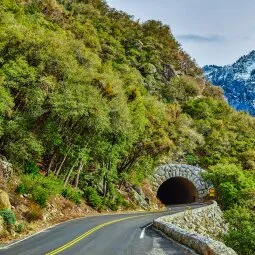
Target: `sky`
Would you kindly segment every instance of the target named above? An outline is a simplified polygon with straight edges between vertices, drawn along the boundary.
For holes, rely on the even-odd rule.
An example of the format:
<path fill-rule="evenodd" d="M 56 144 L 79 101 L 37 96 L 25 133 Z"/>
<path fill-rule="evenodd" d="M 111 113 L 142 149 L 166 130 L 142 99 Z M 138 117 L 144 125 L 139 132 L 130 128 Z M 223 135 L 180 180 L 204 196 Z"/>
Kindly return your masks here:
<path fill-rule="evenodd" d="M 142 22 L 151 19 L 159 20 L 170 26 L 173 34 L 181 44 L 183 49 L 191 55 L 200 66 L 208 64 L 224 65 L 233 64 L 240 56 L 248 54 L 251 50 L 255 50 L 255 0 L 107 0 L 109 6 L 129 13 Z"/>

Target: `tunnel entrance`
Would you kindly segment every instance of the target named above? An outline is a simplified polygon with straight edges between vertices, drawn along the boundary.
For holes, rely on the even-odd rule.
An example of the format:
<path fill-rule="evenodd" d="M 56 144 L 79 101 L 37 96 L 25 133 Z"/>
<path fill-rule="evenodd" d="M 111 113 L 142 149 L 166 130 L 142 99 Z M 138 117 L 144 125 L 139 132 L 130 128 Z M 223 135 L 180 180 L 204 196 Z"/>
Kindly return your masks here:
<path fill-rule="evenodd" d="M 160 201 L 166 205 L 175 204 L 183 204 L 196 202 L 198 198 L 198 192 L 196 188 L 192 182 L 185 178 L 181 177 L 174 177 L 169 179 L 162 183 L 157 192 L 157 196 Z"/>

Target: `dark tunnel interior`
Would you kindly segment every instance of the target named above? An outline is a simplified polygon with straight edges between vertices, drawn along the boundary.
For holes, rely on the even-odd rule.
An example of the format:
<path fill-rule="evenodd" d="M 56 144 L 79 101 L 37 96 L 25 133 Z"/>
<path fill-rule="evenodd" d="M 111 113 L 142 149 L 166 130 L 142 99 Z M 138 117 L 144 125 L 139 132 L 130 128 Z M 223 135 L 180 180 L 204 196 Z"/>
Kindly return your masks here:
<path fill-rule="evenodd" d="M 157 195 L 158 199 L 164 204 L 166 205 L 177 204 L 184 204 L 196 202 L 198 197 L 198 193 L 196 188 L 193 183 L 186 179 L 182 177 L 174 177 L 169 179 L 162 183 L 158 190 Z"/>

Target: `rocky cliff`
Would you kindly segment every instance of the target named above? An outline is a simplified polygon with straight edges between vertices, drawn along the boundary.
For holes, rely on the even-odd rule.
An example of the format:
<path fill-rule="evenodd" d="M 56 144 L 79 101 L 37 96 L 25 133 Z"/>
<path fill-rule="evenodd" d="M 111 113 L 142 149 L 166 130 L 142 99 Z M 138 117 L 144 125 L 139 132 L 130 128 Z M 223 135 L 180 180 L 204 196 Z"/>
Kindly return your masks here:
<path fill-rule="evenodd" d="M 220 66 L 212 65 L 208 65 L 203 68 L 206 78 L 215 85 L 220 86 L 224 91 L 227 100 L 232 107 L 239 111 L 245 111 L 255 116 L 255 51 L 251 51 L 248 55 L 243 56 L 239 59 L 232 65 Z"/>

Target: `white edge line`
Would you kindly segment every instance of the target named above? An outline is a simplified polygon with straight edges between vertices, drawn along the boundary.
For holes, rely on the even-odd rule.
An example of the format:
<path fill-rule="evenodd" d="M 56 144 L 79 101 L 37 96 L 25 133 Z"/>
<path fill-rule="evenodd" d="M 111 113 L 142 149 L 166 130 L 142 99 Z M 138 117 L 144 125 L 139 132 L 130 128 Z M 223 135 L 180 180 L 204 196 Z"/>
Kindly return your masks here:
<path fill-rule="evenodd" d="M 143 228 L 140 235 L 140 239 L 143 239 L 145 234 L 146 229 L 152 225 L 154 223 L 150 223 L 150 224 Z"/>
<path fill-rule="evenodd" d="M 82 219 L 93 217 L 107 216 L 122 215 L 131 214 L 150 213 L 150 211 L 138 211 L 137 213 L 133 212 L 128 213 L 112 214 L 104 214 L 84 216 L 76 218 L 75 218 L 62 222 L 56 224 L 41 230 L 40 231 L 28 236 L 23 238 L 23 239 L 17 241 L 4 246 L 0 247 L 0 250 L 4 250 L 9 248 L 17 244 L 35 236 L 47 231 L 51 229 L 56 227 L 56 226 L 60 225 L 73 221 L 77 220 Z M 155 213 L 155 214 L 159 213 L 163 213 L 167 211 L 160 211 L 156 212 L 151 211 L 151 213 Z"/>
<path fill-rule="evenodd" d="M 0 246 L 0 250 L 4 250 L 9 248 L 15 245 L 28 239 L 40 234 L 44 232 L 48 232 L 50 229 L 54 228 L 59 225 L 63 224 L 76 220 L 84 218 L 89 218 L 86 216 L 81 217 L 72 219 L 62 222 L 58 223 L 44 229 L 40 230 L 40 231 L 23 238 L 23 239 L 17 241 L 9 244 L 5 246 L 1 247 Z"/>

